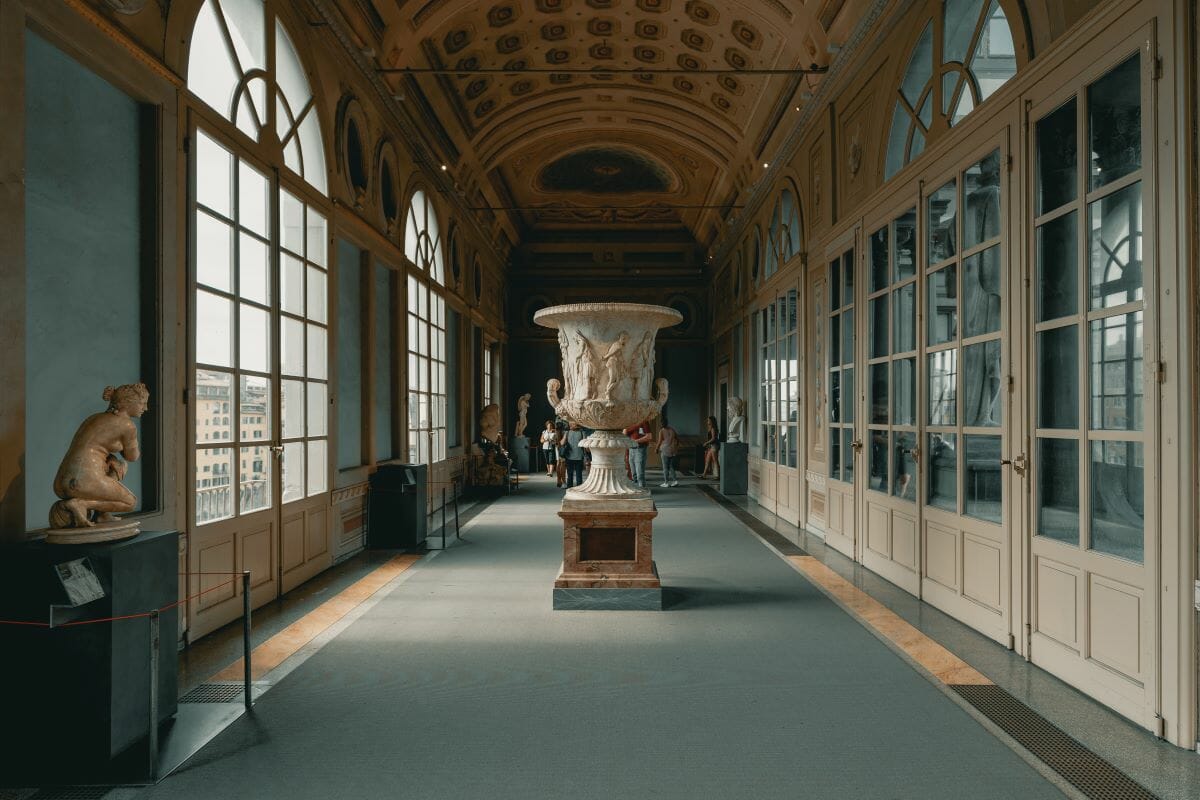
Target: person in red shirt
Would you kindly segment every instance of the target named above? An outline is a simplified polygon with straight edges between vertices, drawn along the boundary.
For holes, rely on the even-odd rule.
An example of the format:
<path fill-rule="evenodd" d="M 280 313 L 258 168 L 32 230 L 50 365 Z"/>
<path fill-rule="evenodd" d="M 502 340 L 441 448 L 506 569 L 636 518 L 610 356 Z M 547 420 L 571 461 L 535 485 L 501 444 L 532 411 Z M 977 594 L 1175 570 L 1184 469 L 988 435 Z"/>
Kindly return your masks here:
<path fill-rule="evenodd" d="M 628 452 L 628 458 L 632 473 L 631 478 L 639 488 L 645 488 L 645 470 L 649 445 L 653 439 L 653 437 L 648 420 L 644 420 L 636 425 L 625 428 L 623 432 L 631 438 L 634 444 Z"/>

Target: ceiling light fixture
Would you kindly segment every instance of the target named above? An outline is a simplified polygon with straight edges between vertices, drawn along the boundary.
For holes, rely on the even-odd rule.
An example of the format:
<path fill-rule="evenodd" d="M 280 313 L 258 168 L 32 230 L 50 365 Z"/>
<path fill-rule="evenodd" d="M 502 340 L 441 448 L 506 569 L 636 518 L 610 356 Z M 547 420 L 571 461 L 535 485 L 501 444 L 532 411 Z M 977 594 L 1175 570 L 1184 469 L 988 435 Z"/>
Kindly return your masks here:
<path fill-rule="evenodd" d="M 447 165 L 446 164 L 442 164 L 440 168 L 441 168 L 442 171 L 447 171 L 448 169 Z"/>
<path fill-rule="evenodd" d="M 769 168 L 769 163 L 767 162 L 763 162 L 762 166 L 764 169 Z"/>

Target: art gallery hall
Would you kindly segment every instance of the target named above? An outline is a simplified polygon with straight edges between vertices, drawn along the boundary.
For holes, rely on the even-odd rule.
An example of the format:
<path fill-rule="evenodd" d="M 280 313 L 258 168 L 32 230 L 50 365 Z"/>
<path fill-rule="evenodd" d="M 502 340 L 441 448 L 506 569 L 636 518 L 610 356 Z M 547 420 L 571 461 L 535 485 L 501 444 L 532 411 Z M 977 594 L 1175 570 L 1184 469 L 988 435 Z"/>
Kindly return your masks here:
<path fill-rule="evenodd" d="M 1196 0 L 0 0 L 0 430 L 0 683 L 7 689 L 0 800 L 719 798 L 1200 798 L 1200 3 Z"/>

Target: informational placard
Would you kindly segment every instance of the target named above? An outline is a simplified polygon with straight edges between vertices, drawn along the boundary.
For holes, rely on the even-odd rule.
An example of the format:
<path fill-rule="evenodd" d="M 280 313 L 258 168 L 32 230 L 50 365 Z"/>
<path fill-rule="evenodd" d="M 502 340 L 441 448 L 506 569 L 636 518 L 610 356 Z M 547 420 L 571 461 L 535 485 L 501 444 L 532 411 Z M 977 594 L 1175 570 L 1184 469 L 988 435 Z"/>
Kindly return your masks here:
<path fill-rule="evenodd" d="M 66 593 L 71 607 L 76 607 L 104 597 L 105 592 L 88 559 L 83 558 L 58 564 L 53 567 Z"/>

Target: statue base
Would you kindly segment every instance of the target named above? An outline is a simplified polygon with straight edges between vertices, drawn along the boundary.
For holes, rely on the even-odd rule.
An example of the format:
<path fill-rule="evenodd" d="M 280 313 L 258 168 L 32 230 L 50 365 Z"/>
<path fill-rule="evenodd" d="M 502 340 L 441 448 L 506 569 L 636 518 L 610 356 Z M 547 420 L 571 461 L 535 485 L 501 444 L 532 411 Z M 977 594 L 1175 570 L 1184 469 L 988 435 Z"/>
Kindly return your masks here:
<path fill-rule="evenodd" d="M 725 442 L 721 444 L 720 457 L 719 490 L 727 496 L 740 495 L 746 495 L 748 490 L 748 456 L 749 444 L 742 442 Z"/>
<path fill-rule="evenodd" d="M 559 515 L 564 524 L 564 558 L 561 570 L 554 584 L 554 608 L 561 610 L 660 610 L 662 606 L 662 587 L 652 555 L 652 523 L 658 512 L 651 499 L 575 500 L 568 498 L 563 501 Z"/>
<path fill-rule="evenodd" d="M 77 528 L 51 528 L 45 530 L 45 541 L 49 544 L 88 544 L 93 543 L 119 541 L 137 536 L 140 531 L 140 522 L 136 521 L 115 520 L 111 522 L 99 523 L 91 527 Z"/>

